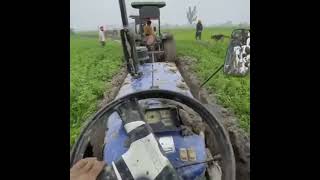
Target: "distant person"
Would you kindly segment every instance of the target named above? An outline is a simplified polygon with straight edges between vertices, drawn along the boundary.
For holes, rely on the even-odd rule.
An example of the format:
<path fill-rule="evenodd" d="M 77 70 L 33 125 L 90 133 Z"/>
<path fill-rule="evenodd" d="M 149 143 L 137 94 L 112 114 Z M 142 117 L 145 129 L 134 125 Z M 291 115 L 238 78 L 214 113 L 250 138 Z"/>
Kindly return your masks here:
<path fill-rule="evenodd" d="M 99 39 L 102 46 L 105 46 L 105 32 L 103 26 L 100 26 L 99 33 Z"/>
<path fill-rule="evenodd" d="M 145 38 L 147 45 L 151 45 L 154 44 L 155 40 L 155 34 L 153 29 L 151 25 L 151 20 L 148 20 L 146 26 L 145 24 L 143 31 L 144 29 L 144 35 L 146 36 L 146 40 Z"/>
<path fill-rule="evenodd" d="M 201 40 L 201 35 L 203 30 L 203 26 L 200 20 L 199 20 L 196 26 L 196 40 L 199 40 L 197 39 Z"/>

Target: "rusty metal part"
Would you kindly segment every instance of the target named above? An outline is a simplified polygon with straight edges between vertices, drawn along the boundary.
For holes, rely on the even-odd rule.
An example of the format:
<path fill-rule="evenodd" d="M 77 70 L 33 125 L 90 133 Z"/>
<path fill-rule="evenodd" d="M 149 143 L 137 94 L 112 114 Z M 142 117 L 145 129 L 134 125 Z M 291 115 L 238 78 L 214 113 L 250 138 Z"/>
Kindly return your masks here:
<path fill-rule="evenodd" d="M 182 148 L 179 149 L 180 159 L 183 161 L 188 161 L 188 157 L 187 150 L 188 149 Z"/>
<path fill-rule="evenodd" d="M 189 161 L 196 161 L 196 154 L 193 148 L 188 148 L 187 151 Z"/>

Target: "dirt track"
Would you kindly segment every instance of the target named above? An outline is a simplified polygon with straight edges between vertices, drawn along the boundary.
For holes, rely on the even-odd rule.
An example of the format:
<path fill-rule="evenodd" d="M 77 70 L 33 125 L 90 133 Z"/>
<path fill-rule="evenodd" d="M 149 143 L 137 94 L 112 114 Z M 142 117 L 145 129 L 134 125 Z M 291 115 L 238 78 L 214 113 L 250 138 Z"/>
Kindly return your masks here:
<path fill-rule="evenodd" d="M 217 104 L 217 101 L 213 94 L 209 94 L 207 90 L 204 88 L 200 90 L 199 89 L 201 83 L 194 73 L 190 68 L 192 64 L 192 58 L 186 56 L 178 58 L 177 63 L 178 68 L 184 79 L 190 88 L 192 94 L 211 111 L 224 126 L 228 132 L 233 147 L 236 160 L 236 171 L 237 175 L 236 180 L 250 180 L 250 136 L 246 132 L 239 128 L 236 118 L 231 112 L 221 106 Z"/>
<path fill-rule="evenodd" d="M 111 84 L 111 88 L 104 93 L 104 99 L 100 102 L 98 107 L 99 109 L 103 107 L 113 100 L 117 95 L 120 89 L 122 84 L 128 73 L 127 72 L 125 65 L 123 65 L 123 66 L 120 70 L 112 79 Z"/>
<path fill-rule="evenodd" d="M 213 94 L 209 94 L 208 91 L 204 88 L 199 91 L 200 82 L 194 73 L 190 69 L 192 58 L 185 56 L 183 57 L 179 57 L 177 61 L 177 66 L 185 81 L 190 88 L 192 94 L 211 111 L 224 126 L 229 134 L 230 139 L 233 147 L 236 160 L 236 166 L 237 180 L 250 180 L 250 136 L 246 132 L 239 128 L 237 121 L 235 117 L 231 112 L 219 105 L 217 103 L 216 99 Z M 100 107 L 104 106 L 115 98 L 127 74 L 125 65 L 118 74 L 113 78 L 112 83 L 112 88 L 105 93 L 104 100 L 100 103 Z"/>

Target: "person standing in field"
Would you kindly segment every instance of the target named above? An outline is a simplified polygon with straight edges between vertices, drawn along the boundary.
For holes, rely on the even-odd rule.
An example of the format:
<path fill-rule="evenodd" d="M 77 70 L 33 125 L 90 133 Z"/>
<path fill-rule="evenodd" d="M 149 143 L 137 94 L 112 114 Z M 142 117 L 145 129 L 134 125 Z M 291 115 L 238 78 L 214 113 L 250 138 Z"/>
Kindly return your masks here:
<path fill-rule="evenodd" d="M 199 40 L 197 39 L 201 40 L 201 35 L 203 30 L 203 26 L 200 20 L 199 20 L 196 26 L 196 40 Z"/>
<path fill-rule="evenodd" d="M 99 39 L 102 46 L 105 46 L 105 32 L 103 26 L 100 26 L 99 33 Z"/>

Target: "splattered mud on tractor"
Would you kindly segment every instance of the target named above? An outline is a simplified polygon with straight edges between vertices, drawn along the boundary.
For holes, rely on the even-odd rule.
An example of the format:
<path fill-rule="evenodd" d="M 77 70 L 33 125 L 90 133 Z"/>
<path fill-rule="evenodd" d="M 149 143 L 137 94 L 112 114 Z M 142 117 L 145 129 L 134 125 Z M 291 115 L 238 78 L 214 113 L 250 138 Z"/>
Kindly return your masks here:
<path fill-rule="evenodd" d="M 133 2 L 131 7 L 139 9 L 139 27 L 142 23 L 151 20 L 158 20 L 159 24 L 158 35 L 155 42 L 151 44 L 144 41 L 146 35 L 139 31 L 132 32 L 128 28 L 128 20 L 124 0 L 119 0 L 123 28 L 120 32 L 124 56 L 128 72 L 114 100 L 105 106 L 93 116 L 83 130 L 72 150 L 70 160 L 70 165 L 83 158 L 93 156 L 105 161 L 108 165 L 97 178 L 102 180 L 117 176 L 116 179 L 137 179 L 141 178 L 156 179 L 198 179 L 235 180 L 236 174 L 234 152 L 228 134 L 214 113 L 210 112 L 205 105 L 200 103 L 195 95 L 195 91 L 184 79 L 176 64 L 175 40 L 173 36 L 160 30 L 160 9 L 166 5 L 164 2 Z"/>

